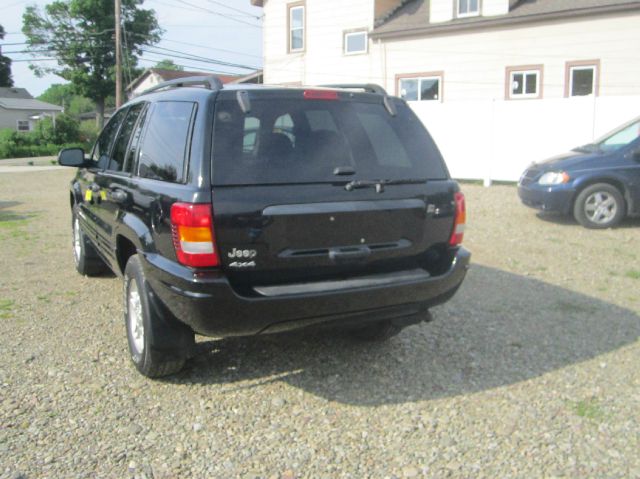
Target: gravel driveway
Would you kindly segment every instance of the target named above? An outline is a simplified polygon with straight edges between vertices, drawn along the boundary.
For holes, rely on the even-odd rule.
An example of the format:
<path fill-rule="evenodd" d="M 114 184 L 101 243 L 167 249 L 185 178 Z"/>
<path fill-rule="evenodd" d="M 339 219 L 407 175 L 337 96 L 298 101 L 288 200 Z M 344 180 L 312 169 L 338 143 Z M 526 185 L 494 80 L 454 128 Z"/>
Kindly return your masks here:
<path fill-rule="evenodd" d="M 640 478 L 640 252 L 640 221 L 628 221 L 616 230 L 588 231 L 566 220 L 539 217 L 519 204 L 514 187 L 465 185 L 469 220 L 465 245 L 474 252 L 472 270 L 454 301 L 434 310 L 435 322 L 412 327 L 387 343 L 374 345 L 355 342 L 339 331 L 321 331 L 255 338 L 199 342 L 199 354 L 180 375 L 165 381 L 149 381 L 136 373 L 128 357 L 121 308 L 121 280 L 110 276 L 92 279 L 79 276 L 73 268 L 67 186 L 72 170 L 0 174 L 0 478 L 134 477 L 145 478 L 324 478 L 448 477 L 455 478 Z"/>

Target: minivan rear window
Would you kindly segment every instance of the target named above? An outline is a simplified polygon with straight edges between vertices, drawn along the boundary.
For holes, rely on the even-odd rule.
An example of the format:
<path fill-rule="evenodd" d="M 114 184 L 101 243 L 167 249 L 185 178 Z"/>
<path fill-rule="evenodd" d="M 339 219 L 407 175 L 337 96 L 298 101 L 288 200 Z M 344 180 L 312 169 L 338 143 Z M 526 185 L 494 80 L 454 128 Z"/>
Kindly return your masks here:
<path fill-rule="evenodd" d="M 424 127 L 404 102 L 396 102 L 397 116 L 391 116 L 381 102 L 337 101 L 294 99 L 258 99 L 251 99 L 251 111 L 245 114 L 235 99 L 218 99 L 215 111 L 213 150 L 213 183 L 219 185 L 302 183 L 390 179 L 388 180 L 445 179 L 449 176 L 439 151 Z M 336 177 L 333 171 L 338 167 L 350 167 L 356 173 L 347 177 Z"/>

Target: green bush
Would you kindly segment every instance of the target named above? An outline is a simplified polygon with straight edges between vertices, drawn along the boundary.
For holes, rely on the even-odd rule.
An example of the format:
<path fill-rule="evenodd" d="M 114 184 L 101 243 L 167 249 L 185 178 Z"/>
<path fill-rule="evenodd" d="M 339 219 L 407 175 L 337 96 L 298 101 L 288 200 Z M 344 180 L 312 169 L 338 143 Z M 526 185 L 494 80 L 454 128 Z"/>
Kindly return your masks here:
<path fill-rule="evenodd" d="M 78 121 L 66 114 L 61 114 L 56 117 L 54 127 L 54 122 L 52 118 L 46 117 L 39 121 L 36 125 L 35 131 L 36 143 L 50 143 L 61 144 L 80 141 L 80 125 Z"/>
<path fill-rule="evenodd" d="M 89 136 L 82 132 L 78 121 L 67 115 L 62 114 L 56 117 L 55 128 L 51 118 L 44 118 L 37 123 L 35 130 L 28 132 L 19 132 L 9 129 L 0 130 L 0 159 L 9 158 L 16 158 L 57 155 L 60 150 L 67 147 L 80 147 L 89 151 L 94 140 L 92 131 Z"/>
<path fill-rule="evenodd" d="M 80 141 L 91 144 L 95 143 L 96 140 L 100 131 L 99 127 L 97 126 L 96 121 L 92 119 L 93 120 L 86 120 L 81 122 L 79 127 L 80 133 Z"/>

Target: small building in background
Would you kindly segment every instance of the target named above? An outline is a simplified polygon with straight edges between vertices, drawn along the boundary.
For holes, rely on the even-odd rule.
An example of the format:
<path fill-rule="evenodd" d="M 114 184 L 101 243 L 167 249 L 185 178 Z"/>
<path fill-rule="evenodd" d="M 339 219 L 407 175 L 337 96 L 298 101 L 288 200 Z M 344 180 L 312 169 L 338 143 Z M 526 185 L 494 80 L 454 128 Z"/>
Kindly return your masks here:
<path fill-rule="evenodd" d="M 55 120 L 56 115 L 63 112 L 63 107 L 44 102 L 36 99 L 24 88 L 4 87 L 0 87 L 0 129 L 9 129 L 26 132 L 33 130 L 37 122 L 44 117 L 51 117 Z"/>

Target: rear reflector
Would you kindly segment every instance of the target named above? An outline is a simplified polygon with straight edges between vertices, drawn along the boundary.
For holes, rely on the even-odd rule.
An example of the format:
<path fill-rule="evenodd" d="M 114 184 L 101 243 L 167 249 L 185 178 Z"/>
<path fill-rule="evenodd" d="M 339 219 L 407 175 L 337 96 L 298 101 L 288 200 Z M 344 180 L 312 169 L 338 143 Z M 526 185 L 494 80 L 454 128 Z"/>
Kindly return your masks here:
<path fill-rule="evenodd" d="M 454 224 L 451 236 L 449 242 L 449 246 L 457 246 L 461 244 L 463 239 L 466 221 L 466 209 L 464 193 L 458 192 L 454 194 L 455 206 Z"/>
<path fill-rule="evenodd" d="M 338 100 L 338 92 L 330 90 L 305 90 L 303 94 L 304 99 L 317 100 Z"/>
<path fill-rule="evenodd" d="M 181 203 L 177 202 L 171 206 L 171 220 L 173 241 L 178 261 L 184 265 L 194 267 L 210 267 L 220 265 L 213 232 L 212 206 L 207 203 L 203 204 Z"/>

